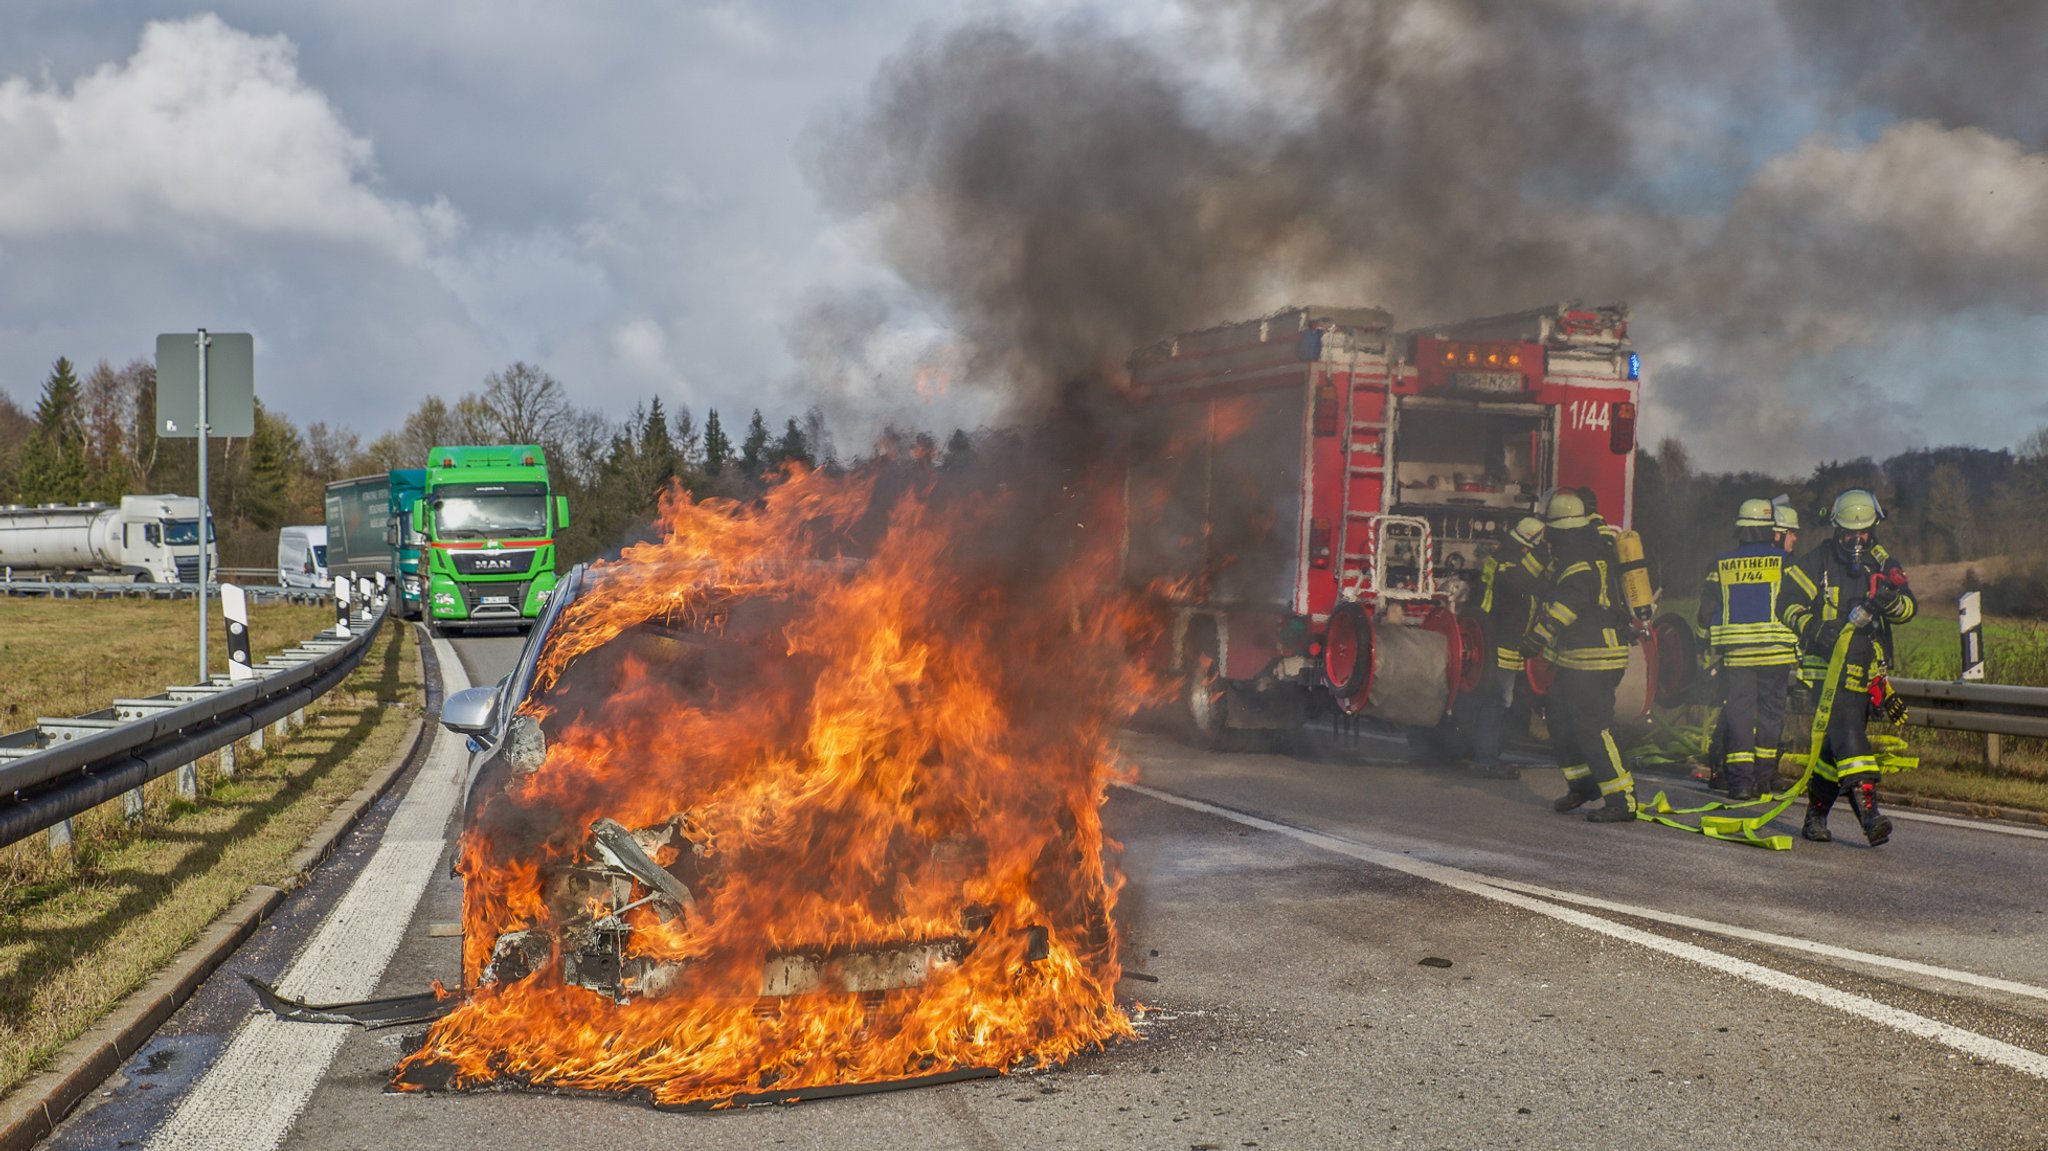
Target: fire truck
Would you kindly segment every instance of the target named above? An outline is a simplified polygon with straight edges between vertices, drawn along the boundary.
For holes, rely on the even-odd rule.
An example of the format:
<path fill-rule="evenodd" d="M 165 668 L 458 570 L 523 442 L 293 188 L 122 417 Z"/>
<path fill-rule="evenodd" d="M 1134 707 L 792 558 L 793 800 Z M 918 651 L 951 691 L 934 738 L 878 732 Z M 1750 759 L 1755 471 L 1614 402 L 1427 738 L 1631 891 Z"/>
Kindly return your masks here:
<path fill-rule="evenodd" d="M 1214 741 L 1230 728 L 1288 728 L 1321 707 L 1419 729 L 1440 726 L 1489 661 L 1475 601 L 1480 564 L 1521 516 L 1538 514 L 1550 490 L 1584 489 L 1616 528 L 1630 523 L 1640 362 L 1629 341 L 1627 307 L 1569 305 L 1403 331 L 1385 310 L 1294 306 L 1258 319 L 1187 333 L 1140 351 L 1128 365 L 1136 429 L 1125 475 L 1125 575 L 1136 584 L 1171 587 L 1173 622 L 1161 657 L 1182 687 L 1178 709 L 1196 742 Z M 1659 635 L 1671 626 L 1643 623 L 1618 712 L 1643 715 L 1657 694 Z"/>

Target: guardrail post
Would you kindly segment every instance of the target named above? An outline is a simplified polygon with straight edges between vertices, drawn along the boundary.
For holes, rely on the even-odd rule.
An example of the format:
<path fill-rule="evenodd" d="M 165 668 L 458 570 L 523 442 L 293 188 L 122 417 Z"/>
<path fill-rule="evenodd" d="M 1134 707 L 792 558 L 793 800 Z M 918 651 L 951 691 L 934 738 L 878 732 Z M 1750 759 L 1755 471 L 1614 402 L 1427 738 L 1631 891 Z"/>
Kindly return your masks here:
<path fill-rule="evenodd" d="M 196 761 L 179 767 L 176 774 L 176 792 L 181 799 L 196 800 L 199 794 L 198 777 L 198 766 Z"/>
<path fill-rule="evenodd" d="M 265 729 L 262 725 L 258 725 L 251 732 L 248 740 L 251 751 L 260 753 L 265 749 Z"/>
<path fill-rule="evenodd" d="M 1994 772 L 2002 769 L 2002 736 L 1997 733 L 1986 733 L 1986 767 Z"/>
<path fill-rule="evenodd" d="M 137 787 L 122 794 L 123 814 L 124 819 L 130 822 L 138 821 L 143 817 L 145 810 L 144 794 L 142 788 Z"/>
<path fill-rule="evenodd" d="M 236 772 L 235 753 L 235 745 L 231 742 L 221 748 L 218 754 L 218 770 L 221 777 L 229 779 L 233 778 Z"/>
<path fill-rule="evenodd" d="M 73 831 L 71 819 L 64 819 L 51 826 L 48 831 L 48 847 L 51 855 L 60 855 L 70 852 L 73 842 Z"/>

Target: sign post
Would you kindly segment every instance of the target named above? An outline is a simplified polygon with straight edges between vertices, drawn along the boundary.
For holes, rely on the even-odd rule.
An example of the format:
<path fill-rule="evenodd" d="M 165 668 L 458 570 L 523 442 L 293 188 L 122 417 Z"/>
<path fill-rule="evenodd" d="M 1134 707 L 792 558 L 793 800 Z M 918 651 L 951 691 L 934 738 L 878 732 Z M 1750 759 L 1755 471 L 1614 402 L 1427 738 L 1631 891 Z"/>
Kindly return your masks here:
<path fill-rule="evenodd" d="M 157 430 L 159 437 L 197 438 L 198 536 L 197 594 L 199 605 L 199 684 L 208 682 L 208 586 L 211 553 L 215 543 L 208 494 L 208 438 L 213 437 L 250 437 L 254 435 L 253 338 L 249 333 L 210 334 L 203 327 L 194 334 L 170 333 L 157 336 Z"/>

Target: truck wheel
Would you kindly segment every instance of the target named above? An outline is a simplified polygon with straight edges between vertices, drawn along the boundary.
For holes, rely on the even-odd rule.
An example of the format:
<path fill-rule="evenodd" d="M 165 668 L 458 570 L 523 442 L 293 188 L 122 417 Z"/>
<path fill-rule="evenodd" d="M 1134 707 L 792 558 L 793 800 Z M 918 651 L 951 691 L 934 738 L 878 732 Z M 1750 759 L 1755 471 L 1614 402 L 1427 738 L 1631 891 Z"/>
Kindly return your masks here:
<path fill-rule="evenodd" d="M 1335 606 L 1326 627 L 1323 672 L 1324 687 L 1341 706 L 1361 702 L 1357 697 L 1369 687 L 1373 659 L 1371 626 L 1363 607 L 1356 602 L 1346 601 Z M 1346 706 L 1344 710 L 1355 710 L 1354 706 Z"/>
<path fill-rule="evenodd" d="M 1196 639 L 1186 652 L 1182 695 L 1183 713 L 1189 743 L 1212 751 L 1221 747 L 1228 733 L 1228 688 L 1217 657 L 1217 645 L 1212 635 L 1205 635 Z"/>

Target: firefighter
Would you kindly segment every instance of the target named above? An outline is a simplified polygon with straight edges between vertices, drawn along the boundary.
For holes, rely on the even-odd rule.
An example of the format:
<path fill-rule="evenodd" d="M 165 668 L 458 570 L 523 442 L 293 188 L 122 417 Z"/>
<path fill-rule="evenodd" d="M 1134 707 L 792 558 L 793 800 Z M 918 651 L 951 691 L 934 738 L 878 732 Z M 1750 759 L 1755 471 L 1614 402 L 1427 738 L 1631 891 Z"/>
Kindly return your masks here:
<path fill-rule="evenodd" d="M 1762 499 L 1748 499 L 1739 506 L 1736 521 L 1737 547 L 1719 557 L 1707 574 L 1700 598 L 1696 622 L 1706 632 L 1711 653 L 1719 663 L 1723 698 L 1723 770 L 1731 801 L 1752 801 L 1777 779 L 1778 741 L 1783 722 L 1789 674 L 1798 657 L 1797 637 L 1778 617 L 1781 580 L 1787 557 L 1778 545 L 1773 505 Z"/>
<path fill-rule="evenodd" d="M 1873 535 L 1885 514 L 1871 491 L 1853 488 L 1838 495 L 1829 516 L 1835 532 L 1785 571 L 1779 618 L 1796 633 L 1806 654 L 1829 660 L 1845 627 L 1850 633 L 1843 664 L 1837 679 L 1821 747 L 1816 749 L 1803 837 L 1820 843 L 1831 839 L 1826 823 L 1830 807 L 1844 791 L 1871 846 L 1887 842 L 1893 825 L 1878 807 L 1877 785 L 1880 769 L 1866 731 L 1873 677 L 1881 674 L 1891 648 L 1891 626 L 1911 620 L 1918 608 L 1903 570 Z"/>
<path fill-rule="evenodd" d="M 1531 622 L 1536 597 L 1544 578 L 1544 522 L 1533 517 L 1524 517 L 1510 529 L 1501 547 L 1485 558 L 1481 573 L 1480 611 L 1487 644 L 1494 655 L 1483 675 L 1473 719 L 1473 773 L 1482 778 L 1516 778 L 1518 773 L 1501 765 L 1502 727 L 1527 662 L 1521 648 Z"/>
<path fill-rule="evenodd" d="M 1546 716 L 1552 743 L 1570 790 L 1553 804 L 1556 811 L 1567 812 L 1599 799 L 1605 802 L 1587 815 L 1590 822 L 1631 822 L 1636 819 L 1632 777 L 1624 765 L 1611 730 L 1617 692 L 1628 659 L 1626 606 L 1620 601 L 1615 549 L 1577 491 L 1561 490 L 1552 494 L 1546 508 L 1546 540 L 1552 555 L 1530 631 L 1523 644 L 1524 654 L 1545 654 L 1557 672 L 1547 696 Z"/>

